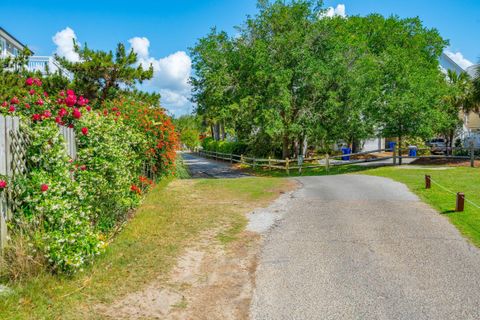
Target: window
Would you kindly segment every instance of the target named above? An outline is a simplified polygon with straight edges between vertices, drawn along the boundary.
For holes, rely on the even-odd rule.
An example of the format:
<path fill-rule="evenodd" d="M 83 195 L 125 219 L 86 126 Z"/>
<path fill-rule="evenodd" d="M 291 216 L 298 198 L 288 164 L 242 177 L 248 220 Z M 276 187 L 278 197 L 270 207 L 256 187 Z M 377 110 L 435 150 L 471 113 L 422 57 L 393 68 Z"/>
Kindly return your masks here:
<path fill-rule="evenodd" d="M 4 51 L 6 46 L 6 42 L 5 39 L 4 39 L 0 37 L 0 56 L 5 54 Z"/>

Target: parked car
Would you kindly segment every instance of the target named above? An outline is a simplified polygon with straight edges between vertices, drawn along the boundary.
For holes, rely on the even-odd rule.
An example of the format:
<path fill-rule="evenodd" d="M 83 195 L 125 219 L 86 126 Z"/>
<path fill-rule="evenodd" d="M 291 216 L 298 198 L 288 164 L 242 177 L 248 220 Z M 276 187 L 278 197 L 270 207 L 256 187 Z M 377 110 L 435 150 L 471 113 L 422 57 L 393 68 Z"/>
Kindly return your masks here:
<path fill-rule="evenodd" d="M 430 150 L 432 154 L 442 154 L 446 153 L 447 149 L 447 146 L 446 139 L 442 138 L 436 138 L 428 141 L 427 140 L 426 144 L 429 148 L 430 146 Z"/>

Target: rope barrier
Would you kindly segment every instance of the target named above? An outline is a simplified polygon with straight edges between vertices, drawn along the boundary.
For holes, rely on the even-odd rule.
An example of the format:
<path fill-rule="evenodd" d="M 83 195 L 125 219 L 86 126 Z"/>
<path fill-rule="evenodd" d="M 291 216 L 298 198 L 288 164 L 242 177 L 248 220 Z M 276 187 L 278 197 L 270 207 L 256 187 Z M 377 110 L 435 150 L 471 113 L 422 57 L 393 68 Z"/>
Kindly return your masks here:
<path fill-rule="evenodd" d="M 454 192 L 445 187 L 433 179 L 431 177 L 430 180 L 432 182 L 444 190 L 456 196 L 458 194 Z M 465 197 L 464 200 L 472 205 L 477 208 L 480 209 L 480 205 L 479 205 Z"/>

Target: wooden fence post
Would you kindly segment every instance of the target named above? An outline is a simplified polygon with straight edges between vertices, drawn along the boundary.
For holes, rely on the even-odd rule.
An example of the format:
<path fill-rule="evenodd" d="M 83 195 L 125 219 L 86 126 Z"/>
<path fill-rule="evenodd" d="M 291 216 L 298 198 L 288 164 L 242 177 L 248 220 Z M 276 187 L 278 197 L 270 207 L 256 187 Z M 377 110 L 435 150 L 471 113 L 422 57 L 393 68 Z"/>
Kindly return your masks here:
<path fill-rule="evenodd" d="M 255 171 L 256 167 L 256 158 L 253 158 L 252 162 L 253 160 L 253 168 Z"/>
<path fill-rule="evenodd" d="M 289 163 L 290 161 L 288 157 L 285 159 L 286 163 L 286 167 L 285 165 L 287 175 L 289 175 L 290 171 L 289 170 Z"/>
<path fill-rule="evenodd" d="M 426 189 L 430 189 L 431 187 L 431 179 L 430 175 L 425 175 L 425 187 Z"/>
<path fill-rule="evenodd" d="M 268 160 L 268 166 L 269 170 L 270 170 L 274 169 L 271 167 L 271 157 L 269 157 Z"/>
<path fill-rule="evenodd" d="M 328 152 L 325 156 L 326 165 L 325 168 L 326 168 L 326 172 L 330 171 L 329 170 L 330 164 L 329 156 Z"/>
<path fill-rule="evenodd" d="M 395 145 L 392 149 L 393 155 L 393 165 L 395 166 L 397 164 L 396 153 L 397 148 Z"/>
<path fill-rule="evenodd" d="M 475 167 L 475 155 L 474 144 L 472 143 L 470 143 L 470 163 L 471 167 Z"/>
<path fill-rule="evenodd" d="M 458 212 L 463 212 L 464 210 L 464 203 L 465 197 L 464 193 L 459 192 L 457 193 L 456 202 L 456 207 L 455 211 Z"/>
<path fill-rule="evenodd" d="M 240 163 L 243 164 L 244 164 L 244 158 L 243 154 L 241 154 L 240 159 Z"/>

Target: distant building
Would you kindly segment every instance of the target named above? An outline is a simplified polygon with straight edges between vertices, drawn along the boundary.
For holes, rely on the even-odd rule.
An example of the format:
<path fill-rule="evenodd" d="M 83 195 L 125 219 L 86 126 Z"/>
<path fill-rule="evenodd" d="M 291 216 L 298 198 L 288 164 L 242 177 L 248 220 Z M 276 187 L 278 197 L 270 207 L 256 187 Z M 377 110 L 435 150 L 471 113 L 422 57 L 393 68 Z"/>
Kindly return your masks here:
<path fill-rule="evenodd" d="M 45 74 L 47 69 L 52 72 L 60 71 L 62 74 L 70 79 L 72 79 L 71 73 L 61 67 L 57 61 L 53 57 L 49 56 L 38 56 L 32 55 L 29 59 L 27 67 L 28 71 L 39 71 Z M 26 48 L 26 45 L 25 45 L 4 29 L 0 26 L 0 58 L 16 56 Z"/>
<path fill-rule="evenodd" d="M 13 36 L 0 26 L 0 57 L 16 56 L 20 52 L 25 49 L 25 45 L 23 44 Z"/>

